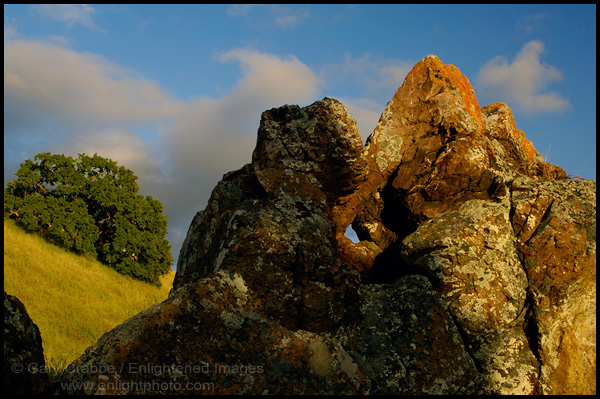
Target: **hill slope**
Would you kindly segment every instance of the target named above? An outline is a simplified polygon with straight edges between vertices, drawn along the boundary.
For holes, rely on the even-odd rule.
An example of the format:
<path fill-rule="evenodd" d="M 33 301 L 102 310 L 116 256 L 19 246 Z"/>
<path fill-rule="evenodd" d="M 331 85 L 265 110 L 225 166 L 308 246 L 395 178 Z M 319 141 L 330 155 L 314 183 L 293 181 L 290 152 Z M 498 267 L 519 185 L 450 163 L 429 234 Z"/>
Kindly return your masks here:
<path fill-rule="evenodd" d="M 174 272 L 162 277 L 160 288 L 121 275 L 112 269 L 94 260 L 73 254 L 45 241 L 40 237 L 28 233 L 18 227 L 13 221 L 4 219 L 4 289 L 8 294 L 16 296 L 24 303 L 30 316 L 40 329 L 47 367 L 61 369 L 82 354 L 85 349 L 95 343 L 102 334 L 155 303 L 160 302 L 167 298 L 174 276 Z"/>

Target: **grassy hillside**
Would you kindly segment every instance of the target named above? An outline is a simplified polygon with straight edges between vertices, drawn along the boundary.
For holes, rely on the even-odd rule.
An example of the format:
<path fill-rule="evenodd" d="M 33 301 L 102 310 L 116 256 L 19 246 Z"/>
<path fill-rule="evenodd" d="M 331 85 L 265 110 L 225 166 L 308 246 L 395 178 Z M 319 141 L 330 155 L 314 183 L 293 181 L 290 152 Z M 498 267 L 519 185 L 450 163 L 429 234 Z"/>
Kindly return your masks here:
<path fill-rule="evenodd" d="M 162 278 L 160 288 L 133 279 L 119 274 L 112 269 L 94 260 L 73 254 L 47 242 L 38 236 L 27 233 L 10 220 L 4 220 L 4 289 L 8 294 L 16 296 L 23 302 L 30 316 L 40 329 L 47 365 L 53 368 L 61 369 L 81 355 L 86 348 L 96 342 L 102 334 L 155 303 L 160 302 L 167 298 L 174 276 L 174 271 Z"/>

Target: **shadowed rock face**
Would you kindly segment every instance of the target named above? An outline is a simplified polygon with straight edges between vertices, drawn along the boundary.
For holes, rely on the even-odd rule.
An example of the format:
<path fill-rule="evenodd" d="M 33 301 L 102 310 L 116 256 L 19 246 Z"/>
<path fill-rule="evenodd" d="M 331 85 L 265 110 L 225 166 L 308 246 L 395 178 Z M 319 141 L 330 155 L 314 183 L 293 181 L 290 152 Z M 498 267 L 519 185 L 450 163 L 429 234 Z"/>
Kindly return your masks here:
<path fill-rule="evenodd" d="M 79 358 L 72 369 L 98 363 L 112 366 L 109 371 L 67 373 L 65 382 L 91 382 L 85 389 L 72 388 L 70 392 L 126 393 L 119 381 L 155 382 L 151 390 L 135 385 L 137 393 L 199 393 L 208 386 L 218 393 L 372 393 L 376 394 L 595 393 L 595 182 L 565 180 L 565 171 L 545 161 L 515 125 L 508 105 L 497 103 L 481 108 L 465 75 L 429 55 L 414 66 L 382 114 L 379 122 L 364 148 L 354 122 L 340 102 L 326 98 L 306 107 L 285 106 L 263 112 L 251 164 L 225 175 L 214 190 L 205 209 L 195 215 L 180 253 L 177 275 L 170 297 L 111 331 Z M 144 363 L 204 367 L 205 372 L 169 370 L 161 374 L 124 372 L 124 365 Z M 343 235 L 350 223 L 362 241 L 353 243 Z M 232 365 L 254 367 L 254 372 L 231 372 Z"/>
<path fill-rule="evenodd" d="M 13 395 L 25 395 L 40 394 L 48 385 L 48 378 L 45 370 L 45 361 L 43 353 L 41 336 L 38 327 L 30 318 L 23 303 L 17 298 L 4 292 L 4 394 Z"/>
<path fill-rule="evenodd" d="M 347 113 L 344 106 L 335 100 L 325 99 L 307 107 L 287 106 L 263 112 L 252 163 L 240 170 L 226 175 L 213 192 L 206 209 L 196 215 L 182 248 L 174 289 L 223 269 L 239 272 L 258 296 L 267 314 L 288 328 L 316 331 L 333 331 L 348 309 L 356 302 L 360 275 L 343 263 L 337 252 L 333 208 L 354 192 L 357 183 L 364 179 L 366 168 L 361 156 L 362 144 L 355 122 Z"/>

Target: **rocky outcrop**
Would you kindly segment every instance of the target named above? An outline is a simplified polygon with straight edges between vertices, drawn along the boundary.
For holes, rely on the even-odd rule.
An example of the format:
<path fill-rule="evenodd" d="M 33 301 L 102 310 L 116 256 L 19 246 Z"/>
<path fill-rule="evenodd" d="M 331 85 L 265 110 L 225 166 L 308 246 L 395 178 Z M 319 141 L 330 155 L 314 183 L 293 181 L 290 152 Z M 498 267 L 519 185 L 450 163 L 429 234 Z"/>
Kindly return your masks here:
<path fill-rule="evenodd" d="M 335 337 L 348 350 L 358 367 L 369 379 L 371 384 L 370 394 L 469 394 L 485 392 L 483 381 L 474 361 L 465 347 L 459 331 L 454 321 L 437 295 L 430 282 L 423 276 L 412 275 L 399 278 L 391 284 L 365 284 L 360 287 L 360 313 L 356 319 L 357 323 L 342 327 Z"/>
<path fill-rule="evenodd" d="M 434 56 L 427 56 L 413 68 L 382 114 L 379 122 L 364 148 L 354 122 L 340 102 L 326 98 L 307 107 L 285 106 L 263 112 L 251 164 L 225 175 L 214 190 L 206 208 L 195 215 L 180 253 L 177 275 L 169 298 L 115 328 L 73 363 L 64 377 L 71 393 L 267 393 L 476 394 L 595 393 L 595 182 L 567 180 L 562 168 L 546 163 L 516 125 L 508 105 L 497 103 L 481 108 L 466 77 Z M 361 241 L 355 244 L 343 235 L 351 223 Z"/>
<path fill-rule="evenodd" d="M 98 343 L 86 351 L 83 356 L 68 368 L 65 378 L 70 384 L 69 393 L 90 394 L 189 394 L 193 393 L 246 394 L 298 394 L 312 392 L 335 393 L 365 393 L 368 382 L 345 351 L 330 340 L 308 331 L 287 329 L 264 314 L 264 307 L 239 273 L 220 270 L 194 284 L 186 285 L 174 291 L 169 299 L 146 310 L 102 336 Z"/>
<path fill-rule="evenodd" d="M 19 299 L 4 292 L 4 394 L 15 395 L 25 395 L 40 394 L 47 388 L 49 384 L 43 352 L 41 335 L 37 326 L 31 319 L 27 312 L 25 307 Z"/>
<path fill-rule="evenodd" d="M 523 266 L 527 274 L 529 283 L 527 292 L 529 304 L 525 331 L 530 334 L 532 350 L 541 363 L 540 384 L 544 393 L 559 394 L 579 393 L 593 394 L 596 390 L 596 184 L 592 181 L 533 181 L 520 178 L 514 181 L 512 187 L 512 219 L 518 241 L 518 249 L 523 259 Z"/>
<path fill-rule="evenodd" d="M 338 230 L 338 240 L 342 242 L 346 260 L 360 270 L 371 267 L 375 257 L 415 229 L 420 223 L 433 218 L 437 213 L 455 210 L 469 199 L 494 200 L 506 193 L 508 183 L 518 174 L 534 178 L 566 178 L 565 172 L 557 166 L 546 163 L 520 130 L 516 129 L 511 111 L 505 104 L 497 103 L 481 109 L 467 78 L 453 65 L 444 65 L 436 56 L 427 56 L 413 68 L 384 111 L 376 128 L 367 141 L 363 156 L 369 167 L 368 179 L 357 188 L 356 200 L 339 212 L 346 227 L 354 219 L 353 227 L 360 237 L 372 244 L 359 249 L 371 254 L 370 261 L 363 265 L 357 263 L 356 247 L 343 238 L 343 230 Z"/>
<path fill-rule="evenodd" d="M 344 199 L 363 178 L 366 171 L 361 158 L 362 144 L 355 122 L 346 112 L 345 107 L 335 100 L 326 99 L 305 108 L 286 106 L 264 112 L 261 119 L 253 162 L 240 170 L 226 175 L 213 192 L 206 209 L 196 215 L 181 250 L 174 289 L 202 278 L 222 269 L 236 271 L 242 275 L 263 305 L 265 313 L 287 327 L 321 332 L 334 330 L 350 306 L 355 302 L 360 278 L 357 272 L 343 263 L 336 251 L 335 225 L 331 217 L 333 207 Z"/>

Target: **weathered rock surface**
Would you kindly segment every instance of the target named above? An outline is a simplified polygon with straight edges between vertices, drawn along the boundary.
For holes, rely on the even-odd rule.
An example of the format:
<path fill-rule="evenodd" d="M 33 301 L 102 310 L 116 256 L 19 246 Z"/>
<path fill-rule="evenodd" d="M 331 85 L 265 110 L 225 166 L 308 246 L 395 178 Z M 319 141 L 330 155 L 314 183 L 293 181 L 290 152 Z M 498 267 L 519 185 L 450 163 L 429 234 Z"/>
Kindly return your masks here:
<path fill-rule="evenodd" d="M 40 394 L 49 386 L 48 378 L 45 368 L 45 362 L 43 353 L 41 336 L 38 328 L 28 314 L 24 305 L 19 299 L 4 292 L 4 394 L 15 395 L 23 395 Z"/>
<path fill-rule="evenodd" d="M 528 340 L 523 328 L 522 313 L 525 305 L 527 286 L 527 276 L 520 263 L 509 218 L 509 203 L 497 203 L 480 200 L 466 201 L 458 210 L 438 214 L 432 219 L 422 224 L 415 232 L 404 239 L 400 258 L 406 263 L 419 269 L 430 278 L 447 309 L 457 322 L 474 360 L 483 371 L 489 388 L 497 393 L 533 393 L 535 386 L 535 378 L 539 365 L 528 345 Z"/>
<path fill-rule="evenodd" d="M 523 266 L 527 273 L 529 282 L 528 295 L 530 302 L 527 328 L 532 336 L 532 346 L 541 363 L 540 383 L 543 392 L 551 394 L 566 394 L 573 393 L 592 394 L 596 392 L 596 186 L 594 181 L 533 181 L 525 179 L 516 179 L 512 185 L 513 205 L 512 220 L 518 240 L 519 250 L 523 258 Z"/>
<path fill-rule="evenodd" d="M 485 393 L 484 384 L 473 360 L 466 349 L 461 336 L 453 320 L 440 300 L 428 279 L 423 276 L 412 275 L 401 277 L 392 284 L 373 284 L 363 285 L 360 289 L 360 306 L 359 323 L 341 328 L 337 336 L 359 367 L 371 380 L 371 394 L 436 394 Z"/>
<path fill-rule="evenodd" d="M 466 77 L 434 56 L 427 56 L 414 67 L 383 112 L 364 149 L 354 121 L 338 101 L 326 98 L 307 107 L 285 106 L 263 112 L 251 164 L 225 175 L 214 190 L 206 208 L 194 217 L 180 253 L 177 275 L 170 297 L 107 333 L 76 362 L 63 380 L 88 384 L 70 393 L 271 393 L 478 394 L 595 393 L 596 353 L 596 287 L 595 182 L 567 180 L 562 168 L 546 163 L 515 124 L 509 107 L 498 102 L 481 109 Z M 353 243 L 343 235 L 351 222 L 362 242 Z M 130 365 L 151 365 L 142 372 Z"/>
<path fill-rule="evenodd" d="M 333 331 L 347 310 L 355 301 L 360 277 L 356 271 L 344 265 L 336 251 L 335 225 L 332 219 L 332 208 L 352 192 L 358 181 L 364 178 L 365 168 L 361 159 L 362 143 L 354 121 L 337 100 L 326 99 L 307 107 L 287 106 L 263 112 L 252 164 L 225 176 L 215 189 L 205 210 L 196 215 L 182 248 L 174 288 L 196 281 L 221 269 L 234 270 L 242 275 L 263 305 L 265 313 L 289 328 L 316 331 Z"/>
<path fill-rule="evenodd" d="M 146 310 L 102 336 L 97 344 L 87 349 L 83 356 L 70 366 L 65 376 L 73 388 L 69 393 L 86 394 L 186 394 L 195 393 L 246 394 L 299 394 L 311 392 L 336 393 L 364 393 L 368 382 L 340 346 L 331 354 L 329 347 L 334 345 L 317 334 L 302 330 L 290 331 L 266 316 L 260 302 L 240 274 L 221 270 L 205 278 L 174 291 L 169 299 Z"/>

